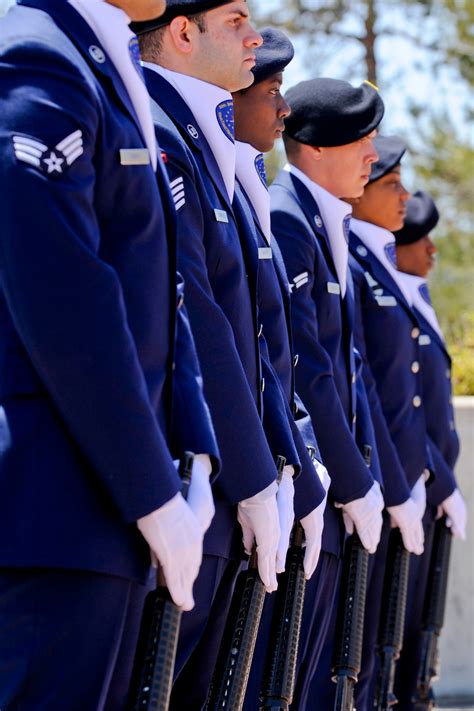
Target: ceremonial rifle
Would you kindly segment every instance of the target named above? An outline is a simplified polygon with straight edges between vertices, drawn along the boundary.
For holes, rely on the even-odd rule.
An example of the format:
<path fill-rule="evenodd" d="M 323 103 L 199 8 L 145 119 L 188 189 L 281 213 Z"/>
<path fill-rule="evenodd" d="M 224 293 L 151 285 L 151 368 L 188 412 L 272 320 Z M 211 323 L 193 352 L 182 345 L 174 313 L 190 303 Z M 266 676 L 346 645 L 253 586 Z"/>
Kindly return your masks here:
<path fill-rule="evenodd" d="M 341 590 L 337 617 L 335 643 L 332 668 L 333 674 L 332 680 L 337 684 L 335 703 L 334 707 L 335 711 L 353 711 L 354 684 L 356 684 L 361 667 L 361 663 L 365 610 L 369 554 L 362 544 L 356 532 L 346 540 L 341 581 Z"/>
<path fill-rule="evenodd" d="M 260 695 L 260 710 L 287 711 L 293 698 L 296 675 L 296 668 L 305 594 L 306 581 L 304 571 L 304 531 L 299 521 L 295 521 L 291 537 L 290 547 L 287 554 L 284 573 L 278 576 L 278 583 L 273 610 L 270 635 Z M 306 446 L 313 463 L 315 456 L 315 447 Z"/>
<path fill-rule="evenodd" d="M 431 685 L 439 676 L 440 668 L 438 642 L 444 621 L 450 556 L 452 536 L 450 529 L 446 526 L 446 517 L 437 520 L 434 526 L 434 537 L 422 619 L 422 652 L 417 684 L 417 691 L 413 700 L 415 711 L 426 711 L 435 708 L 435 700 Z"/>
<path fill-rule="evenodd" d="M 386 711 L 397 703 L 397 699 L 394 693 L 394 682 L 396 662 L 399 658 L 403 643 L 410 554 L 404 547 L 400 531 L 397 527 L 390 531 L 384 579 L 381 614 L 379 624 L 378 653 L 380 662 L 375 699 L 375 707 L 377 711 Z"/>
<path fill-rule="evenodd" d="M 131 711 L 168 711 L 173 677 L 178 637 L 182 612 L 174 603 L 166 586 L 163 575 L 158 568 L 157 577 L 157 588 L 147 594 L 145 601 L 134 663 L 130 691 Z M 182 458 L 179 471 L 182 482 L 181 494 L 186 499 L 191 479 L 194 455 L 190 452 L 185 452 Z"/>
<path fill-rule="evenodd" d="M 263 606 L 266 592 L 258 572 L 257 553 L 254 545 L 247 569 L 238 575 L 210 687 L 206 707 L 207 711 L 216 711 L 224 709 L 231 711 L 240 711 L 244 702 Z M 277 481 L 280 481 L 286 461 L 285 457 L 277 456 Z"/>

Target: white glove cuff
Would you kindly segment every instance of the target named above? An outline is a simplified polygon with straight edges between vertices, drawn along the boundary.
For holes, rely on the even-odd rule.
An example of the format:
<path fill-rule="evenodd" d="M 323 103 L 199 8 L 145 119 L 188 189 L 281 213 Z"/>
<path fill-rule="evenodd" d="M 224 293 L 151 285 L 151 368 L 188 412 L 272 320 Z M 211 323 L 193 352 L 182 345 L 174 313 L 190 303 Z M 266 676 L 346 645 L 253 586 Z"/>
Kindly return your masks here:
<path fill-rule="evenodd" d="M 274 481 L 264 489 L 258 492 L 253 496 L 240 502 L 239 501 L 239 505 L 244 508 L 265 502 L 275 496 L 278 490 L 278 485 L 276 481 Z"/>

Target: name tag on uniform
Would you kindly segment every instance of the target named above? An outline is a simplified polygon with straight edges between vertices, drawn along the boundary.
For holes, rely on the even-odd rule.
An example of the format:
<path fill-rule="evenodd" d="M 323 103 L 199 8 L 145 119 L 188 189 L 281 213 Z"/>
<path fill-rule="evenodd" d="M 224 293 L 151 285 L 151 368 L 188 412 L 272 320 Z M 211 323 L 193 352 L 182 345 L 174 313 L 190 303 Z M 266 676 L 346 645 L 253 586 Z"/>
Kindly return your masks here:
<path fill-rule="evenodd" d="M 120 149 L 120 161 L 121 165 L 127 166 L 136 165 L 146 165 L 150 164 L 150 157 L 148 149 L 144 148 L 137 148 L 135 149 Z"/>
<path fill-rule="evenodd" d="M 421 334 L 423 335 L 420 335 L 418 341 L 420 346 L 425 346 L 430 344 L 431 343 L 431 339 L 429 335 L 425 334 Z"/>
<path fill-rule="evenodd" d="M 271 247 L 259 247 L 258 250 L 258 256 L 259 260 L 270 259 L 272 259 L 272 251 Z"/>
<path fill-rule="evenodd" d="M 387 307 L 396 306 L 397 304 L 395 297 L 391 296 L 376 296 L 376 300 L 379 306 Z"/>
<path fill-rule="evenodd" d="M 327 289 L 328 293 L 338 295 L 340 295 L 341 291 L 340 286 L 338 283 L 334 282 L 327 282 Z"/>
<path fill-rule="evenodd" d="M 228 223 L 228 217 L 226 211 L 221 209 L 214 209 L 214 213 L 216 221 L 224 223 Z"/>

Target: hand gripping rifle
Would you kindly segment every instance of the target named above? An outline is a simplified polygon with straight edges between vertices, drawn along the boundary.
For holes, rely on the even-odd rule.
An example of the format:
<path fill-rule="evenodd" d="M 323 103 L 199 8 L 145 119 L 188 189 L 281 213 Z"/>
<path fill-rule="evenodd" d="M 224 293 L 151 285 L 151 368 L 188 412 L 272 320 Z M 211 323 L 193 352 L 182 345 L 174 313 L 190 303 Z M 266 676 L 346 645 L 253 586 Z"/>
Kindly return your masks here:
<path fill-rule="evenodd" d="M 272 616 L 270 636 L 260 694 L 260 710 L 287 711 L 292 701 L 296 677 L 296 668 L 305 594 L 306 582 L 304 571 L 304 531 L 299 521 L 295 521 L 285 564 L 285 571 L 279 577 Z M 314 463 L 316 451 L 314 447 L 307 446 L 308 453 Z"/>
<path fill-rule="evenodd" d="M 178 637 L 182 612 L 174 603 L 167 588 L 161 570 L 157 569 L 157 588 L 148 593 L 145 600 L 133 669 L 130 693 L 130 710 L 135 711 L 168 711 L 172 685 Z M 190 483 L 194 456 L 192 452 L 185 452 L 180 463 L 180 474 L 182 482 L 181 494 L 186 499 Z"/>
<path fill-rule="evenodd" d="M 398 702 L 393 690 L 396 662 L 399 658 L 403 643 L 410 554 L 404 547 L 400 531 L 397 527 L 390 531 L 384 579 L 381 614 L 379 624 L 378 654 L 380 658 L 380 662 L 375 699 L 375 708 L 379 711 L 386 711 Z"/>
<path fill-rule="evenodd" d="M 369 554 L 362 544 L 356 532 L 346 540 L 341 581 L 341 589 L 337 617 L 335 642 L 333 658 L 332 679 L 337 685 L 334 711 L 353 711 L 354 686 L 357 681 L 361 666 L 368 567 Z"/>
<path fill-rule="evenodd" d="M 207 711 L 217 711 L 223 709 L 230 711 L 241 711 L 244 702 L 266 591 L 258 573 L 256 548 L 254 544 L 247 570 L 240 572 L 237 579 L 209 691 L 206 707 Z M 276 464 L 278 475 L 276 480 L 280 481 L 286 461 L 284 457 L 278 455 Z"/>
<path fill-rule="evenodd" d="M 415 711 L 426 711 L 435 708 L 435 701 L 431 683 L 439 677 L 440 668 L 438 646 L 438 642 L 443 625 L 446 600 L 452 533 L 446 525 L 446 517 L 437 520 L 434 526 L 434 537 L 422 620 L 422 653 L 414 702 Z"/>
<path fill-rule="evenodd" d="M 303 564 L 304 556 L 304 532 L 300 522 L 296 521 L 293 528 L 291 542 L 286 558 L 285 571 L 279 577 L 278 585 L 272 617 L 270 637 L 260 695 L 260 710 L 287 711 L 292 701 L 296 674 L 296 666 L 306 584 Z"/>

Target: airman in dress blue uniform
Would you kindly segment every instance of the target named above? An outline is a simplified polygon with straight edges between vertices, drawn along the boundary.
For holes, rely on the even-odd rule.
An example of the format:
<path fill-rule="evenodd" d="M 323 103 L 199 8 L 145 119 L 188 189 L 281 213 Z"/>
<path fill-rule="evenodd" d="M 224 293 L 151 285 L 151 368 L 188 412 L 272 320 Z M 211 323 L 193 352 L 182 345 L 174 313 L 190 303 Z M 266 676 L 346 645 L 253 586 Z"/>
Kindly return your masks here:
<path fill-rule="evenodd" d="M 107 3 L 61 3 L 48 0 L 27 0 L 10 10 L 0 27 L 1 120 L 0 125 L 2 231 L 0 241 L 0 490 L 1 494 L 0 579 L 0 707 L 26 710 L 102 709 L 116 692 L 110 687 L 117 658 L 123 655 L 123 625 L 141 594 L 150 569 L 150 551 L 160 561 L 172 596 L 184 609 L 192 606 L 192 585 L 200 566 L 204 528 L 199 519 L 201 504 L 192 510 L 180 495 L 180 482 L 173 460 L 186 448 L 212 456 L 215 471 L 218 465 L 216 441 L 200 383 L 200 374 L 184 308 L 176 310 L 182 301 L 182 280 L 176 279 L 174 204 L 157 152 L 144 84 L 130 53 L 137 45 L 124 11 Z M 125 3 L 137 18 L 160 14 L 162 2 Z M 213 501 L 203 485 L 200 492 L 210 506 Z M 124 708 L 124 698 L 113 709 Z"/>
<path fill-rule="evenodd" d="M 190 317 L 203 374 L 204 389 L 215 424 L 222 460 L 222 471 L 215 489 L 216 515 L 204 543 L 204 562 L 195 588 L 196 608 L 183 622 L 178 648 L 177 675 L 172 696 L 171 708 L 201 708 L 205 701 L 234 582 L 242 557 L 242 525 L 246 550 L 250 550 L 254 536 L 260 550 L 259 571 L 268 590 L 275 590 L 280 522 L 293 517 L 292 485 L 280 488 L 276 497 L 274 453 L 283 454 L 297 475 L 301 467 L 291 428 L 291 412 L 271 364 L 259 315 L 259 253 L 255 240 L 253 220 L 235 182 L 235 153 L 232 98 L 230 92 L 251 84 L 255 50 L 262 40 L 249 23 L 246 2 L 202 2 L 170 3 L 161 21 L 137 26 L 158 141 L 164 154 L 177 210 L 178 230 L 178 263 L 186 282 Z"/>
<path fill-rule="evenodd" d="M 437 317 L 432 305 L 426 278 L 434 265 L 436 248 L 429 235 L 439 220 L 439 214 L 431 197 L 423 191 L 417 191 L 407 203 L 407 211 L 403 228 L 395 233 L 397 266 L 412 297 L 412 306 L 420 327 L 420 360 L 423 377 L 422 397 L 426 405 L 425 412 L 427 430 L 436 476 L 435 481 L 427 490 L 427 519 L 432 522 L 438 512 L 445 514 L 454 536 L 465 540 L 466 510 L 462 496 L 457 486 L 454 470 L 459 451 L 459 442 L 455 427 L 451 387 L 451 361 Z M 400 711 L 414 711 L 414 699 L 421 654 L 421 633 L 420 629 L 430 556 L 430 536 L 427 534 L 424 554 L 410 569 L 409 599 L 405 624 L 404 646 L 397 667 L 395 693 Z"/>
<path fill-rule="evenodd" d="M 401 181 L 400 164 L 406 146 L 396 137 L 377 136 L 374 141 L 380 159 L 373 166 L 369 183 L 360 199 L 353 201 L 353 214 L 349 244 L 353 258 L 351 265 L 356 290 L 357 318 L 356 343 L 363 360 L 363 372 L 374 424 L 383 478 L 385 503 L 387 509 L 381 543 L 373 562 L 367 596 L 362 669 L 356 689 L 356 706 L 364 711 L 370 709 L 375 677 L 376 646 L 387 542 L 391 526 L 399 526 L 406 549 L 418 555 L 422 554 L 424 536 L 422 522 L 425 506 L 425 472 L 432 464 L 427 447 L 426 426 L 423 402 L 419 339 L 420 326 L 411 308 L 407 291 L 401 283 L 394 263 L 395 247 L 392 230 L 401 226 L 406 212 L 405 204 L 409 196 Z"/>
<path fill-rule="evenodd" d="M 375 88 L 365 84 L 356 89 L 346 82 L 329 79 L 316 79 L 298 84 L 286 93 L 285 98 L 293 111 L 286 121 L 284 140 L 289 163 L 270 187 L 272 231 L 281 250 L 292 289 L 291 311 L 295 350 L 300 355 L 296 372 L 296 388 L 311 417 L 323 459 L 331 478 L 320 561 L 316 573 L 308 583 L 307 592 L 312 604 L 306 607 L 303 623 L 300 667 L 293 704 L 299 709 L 325 709 L 324 701 L 310 691 L 311 680 L 315 673 L 334 608 L 342 547 L 342 518 L 336 503 L 342 506 L 349 530 L 355 524 L 364 545 L 372 552 L 376 550 L 381 529 L 383 501 L 380 490 L 356 442 L 356 422 L 358 413 L 356 359 L 353 343 L 354 306 L 351 276 L 348 269 L 347 226 L 351 208 L 339 198 L 349 195 L 360 196 L 377 155 L 372 146 L 374 132 L 383 115 L 383 104 Z"/>
<path fill-rule="evenodd" d="M 289 113 L 289 108 L 280 92 L 285 67 L 291 61 L 294 51 L 291 43 L 284 33 L 273 28 L 261 29 L 263 43 L 256 51 L 256 64 L 252 71 L 256 79 L 250 88 L 234 93 L 235 129 L 237 141 L 237 179 L 248 202 L 255 227 L 255 237 L 259 251 L 265 258 L 260 260 L 259 279 L 260 316 L 271 359 L 292 412 L 296 412 L 297 424 L 305 428 L 297 439 L 302 472 L 295 483 L 295 515 L 302 523 L 306 537 L 305 570 L 307 578 L 311 577 L 319 558 L 323 520 L 329 476 L 320 463 L 316 462 L 318 477 L 315 471 L 315 463 L 309 455 L 306 446 L 315 447 L 315 456 L 319 456 L 309 416 L 301 412 L 302 402 L 296 403 L 294 385 L 294 373 L 297 357 L 293 352 L 291 321 L 291 300 L 288 279 L 281 254 L 270 228 L 270 203 L 262 154 L 271 149 L 284 128 L 284 119 Z M 260 624 L 256 650 L 246 696 L 245 708 L 252 710 L 258 707 L 263 667 L 271 624 L 273 598 L 267 598 Z"/>

